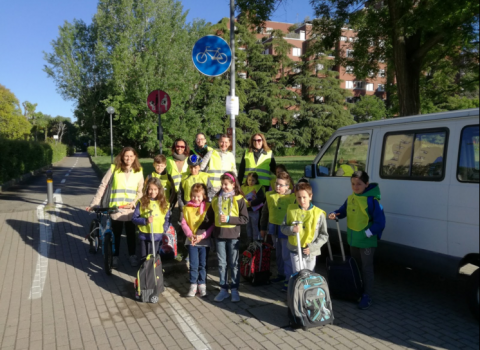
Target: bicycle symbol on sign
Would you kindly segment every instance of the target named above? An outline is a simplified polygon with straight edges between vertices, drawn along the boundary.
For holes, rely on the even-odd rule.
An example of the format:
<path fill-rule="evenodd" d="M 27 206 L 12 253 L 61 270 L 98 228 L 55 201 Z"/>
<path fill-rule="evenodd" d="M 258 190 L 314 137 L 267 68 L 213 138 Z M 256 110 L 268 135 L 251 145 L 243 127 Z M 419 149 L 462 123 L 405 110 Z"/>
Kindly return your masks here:
<path fill-rule="evenodd" d="M 197 54 L 196 59 L 198 63 L 203 64 L 207 62 L 208 57 L 209 57 L 214 61 L 218 61 L 218 63 L 222 64 L 226 64 L 228 60 L 228 58 L 226 54 L 222 53 L 220 53 L 220 47 L 216 50 L 209 50 L 209 46 L 207 46 L 204 52 L 201 52 Z M 213 55 L 210 53 L 214 53 Z"/>

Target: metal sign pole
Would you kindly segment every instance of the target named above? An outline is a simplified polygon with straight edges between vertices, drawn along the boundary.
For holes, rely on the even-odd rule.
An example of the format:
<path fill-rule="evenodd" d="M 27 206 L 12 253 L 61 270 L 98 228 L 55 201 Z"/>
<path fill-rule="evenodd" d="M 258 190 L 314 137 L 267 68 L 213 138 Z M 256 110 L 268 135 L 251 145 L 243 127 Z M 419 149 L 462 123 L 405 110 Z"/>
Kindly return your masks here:
<path fill-rule="evenodd" d="M 110 127 L 111 149 L 111 164 L 113 164 L 113 128 L 112 113 L 110 113 Z"/>
<path fill-rule="evenodd" d="M 159 150 L 159 154 L 162 154 L 163 146 L 163 131 L 161 119 L 162 110 L 160 109 L 162 108 L 161 93 L 160 91 L 157 91 L 157 98 L 158 118 L 158 132 Z"/>
<path fill-rule="evenodd" d="M 230 96 L 235 97 L 235 90 L 236 74 L 235 67 L 236 69 L 235 62 L 235 4 L 234 0 L 230 0 L 230 46 L 232 53 L 232 63 L 230 68 L 231 70 L 230 75 L 231 73 L 230 92 Z M 235 119 L 235 115 L 232 111 L 230 122 L 230 126 L 232 129 L 232 150 L 235 157 L 236 155 L 236 142 Z"/>

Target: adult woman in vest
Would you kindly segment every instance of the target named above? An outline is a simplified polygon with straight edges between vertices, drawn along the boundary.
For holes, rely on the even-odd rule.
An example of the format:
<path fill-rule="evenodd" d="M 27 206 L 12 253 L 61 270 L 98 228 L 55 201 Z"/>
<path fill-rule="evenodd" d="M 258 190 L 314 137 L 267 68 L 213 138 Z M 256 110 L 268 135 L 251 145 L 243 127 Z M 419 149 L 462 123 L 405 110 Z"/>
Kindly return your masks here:
<path fill-rule="evenodd" d="M 276 164 L 273 153 L 269 147 L 263 134 L 255 134 L 250 138 L 249 145 L 249 149 L 245 151 L 245 153 L 241 161 L 238 174 L 239 183 L 243 184 L 246 180 L 247 176 L 250 172 L 256 172 L 258 175 L 260 184 L 265 187 L 265 192 L 268 190 L 272 176 L 275 174 Z"/>
<path fill-rule="evenodd" d="M 89 207 L 85 208 L 88 212 L 91 208 L 99 205 L 111 179 L 111 193 L 109 207 L 120 207 L 123 209 L 115 214 L 111 214 L 112 224 L 112 228 L 115 238 L 115 251 L 112 264 L 114 268 L 118 268 L 118 260 L 120 249 L 120 240 L 124 225 L 126 233 L 130 264 L 134 267 L 138 265 L 138 260 L 136 255 L 136 242 L 135 225 L 131 222 L 136 202 L 142 197 L 142 193 L 144 182 L 143 172 L 139 162 L 137 153 L 132 147 L 125 147 L 116 158 L 110 168 L 105 175 Z"/>
<path fill-rule="evenodd" d="M 176 139 L 171 149 L 172 155 L 167 158 L 167 172 L 173 179 L 176 191 L 178 191 L 181 183 L 182 176 L 188 173 L 188 168 L 187 159 L 190 154 L 190 149 L 187 143 L 184 139 L 178 138 L 180 139 Z M 173 203 L 170 204 L 174 205 Z"/>
<path fill-rule="evenodd" d="M 194 155 L 196 155 L 202 159 L 202 164 L 200 169 L 201 171 L 205 171 L 206 167 L 207 167 L 210 160 L 212 154 L 214 150 L 210 147 L 207 145 L 207 141 L 206 136 L 204 133 L 198 133 L 196 136 L 194 149 L 191 151 L 190 155 L 196 154 Z"/>
<path fill-rule="evenodd" d="M 212 152 L 208 166 L 206 172 L 209 174 L 212 185 L 216 193 L 220 192 L 221 186 L 220 177 L 227 172 L 231 172 L 237 176 L 236 162 L 235 157 L 232 152 L 228 151 L 231 144 L 230 139 L 228 135 L 221 135 L 219 139 L 219 149 Z"/>

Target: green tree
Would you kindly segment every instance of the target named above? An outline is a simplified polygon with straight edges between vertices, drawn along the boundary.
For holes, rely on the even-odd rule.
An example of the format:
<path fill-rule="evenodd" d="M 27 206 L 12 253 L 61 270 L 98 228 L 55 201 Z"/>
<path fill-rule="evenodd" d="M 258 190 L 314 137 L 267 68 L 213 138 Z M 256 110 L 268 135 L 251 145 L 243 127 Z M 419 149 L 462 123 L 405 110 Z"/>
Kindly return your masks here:
<path fill-rule="evenodd" d="M 347 90 L 340 88 L 339 72 L 332 70 L 336 62 L 327 57 L 326 53 L 320 53 L 321 42 L 312 41 L 307 51 L 302 57 L 302 62 L 297 65 L 295 73 L 291 78 L 292 83 L 301 88 L 301 102 L 299 111 L 296 120 L 298 127 L 295 131 L 296 136 L 296 143 L 301 147 L 309 149 L 321 145 L 327 141 L 334 131 L 341 127 L 352 124 L 353 119 L 347 108 L 346 98 L 352 94 Z"/>
<path fill-rule="evenodd" d="M 36 121 L 35 129 L 35 133 L 37 133 L 37 130 L 42 131 L 43 131 L 44 135 L 44 141 L 48 140 L 47 139 L 48 130 L 50 123 L 50 121 L 52 117 L 49 115 L 43 114 L 43 113 L 39 111 L 40 112 L 36 112 L 34 117 Z"/>
<path fill-rule="evenodd" d="M 390 61 L 394 69 L 397 83 L 398 105 L 401 116 L 419 114 L 421 110 L 421 102 L 420 81 L 425 69 L 440 58 L 447 57 L 472 42 L 478 43 L 478 25 L 479 3 L 473 0 L 445 1 L 398 1 L 394 0 L 380 1 L 350 0 L 311 0 L 319 19 L 315 21 L 315 31 L 325 36 L 325 43 L 327 48 L 333 47 L 342 33 L 342 28 L 347 23 L 358 31 L 358 40 L 354 44 L 354 58 L 350 65 L 354 65 L 354 71 L 358 78 L 367 77 L 369 73 L 378 71 L 378 63 L 385 60 Z"/>
<path fill-rule="evenodd" d="M 0 136 L 11 139 L 18 139 L 25 138 L 30 133 L 31 125 L 28 121 L 22 114 L 18 100 L 12 92 L 4 86 L 0 84 Z"/>
<path fill-rule="evenodd" d="M 362 96 L 360 100 L 351 107 L 351 112 L 356 118 L 358 122 L 364 122 L 378 120 L 383 119 L 387 117 L 387 110 L 384 101 L 377 97 L 372 95 L 373 96 L 365 95 L 367 96 Z"/>

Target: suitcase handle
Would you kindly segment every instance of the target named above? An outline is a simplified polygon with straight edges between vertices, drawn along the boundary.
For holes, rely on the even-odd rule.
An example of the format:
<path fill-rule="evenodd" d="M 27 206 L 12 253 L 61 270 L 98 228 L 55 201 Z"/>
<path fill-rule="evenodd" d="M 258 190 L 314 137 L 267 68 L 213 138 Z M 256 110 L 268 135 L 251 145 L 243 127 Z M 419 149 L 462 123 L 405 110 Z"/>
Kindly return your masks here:
<path fill-rule="evenodd" d="M 342 237 L 340 228 L 339 221 L 338 217 L 335 217 L 336 225 L 339 239 L 342 257 L 343 262 L 347 261 L 346 260 Z M 330 238 L 327 242 L 330 258 L 331 261 L 333 261 L 333 257 L 332 250 L 330 242 Z"/>
<path fill-rule="evenodd" d="M 298 230 L 297 234 L 296 232 L 297 247 L 297 251 L 299 258 L 299 263 L 300 271 L 304 269 L 303 252 L 301 247 L 300 236 L 300 230 Z M 303 223 L 299 221 L 296 221 L 292 223 L 293 224 L 291 225 L 298 226 L 301 228 Z"/>

